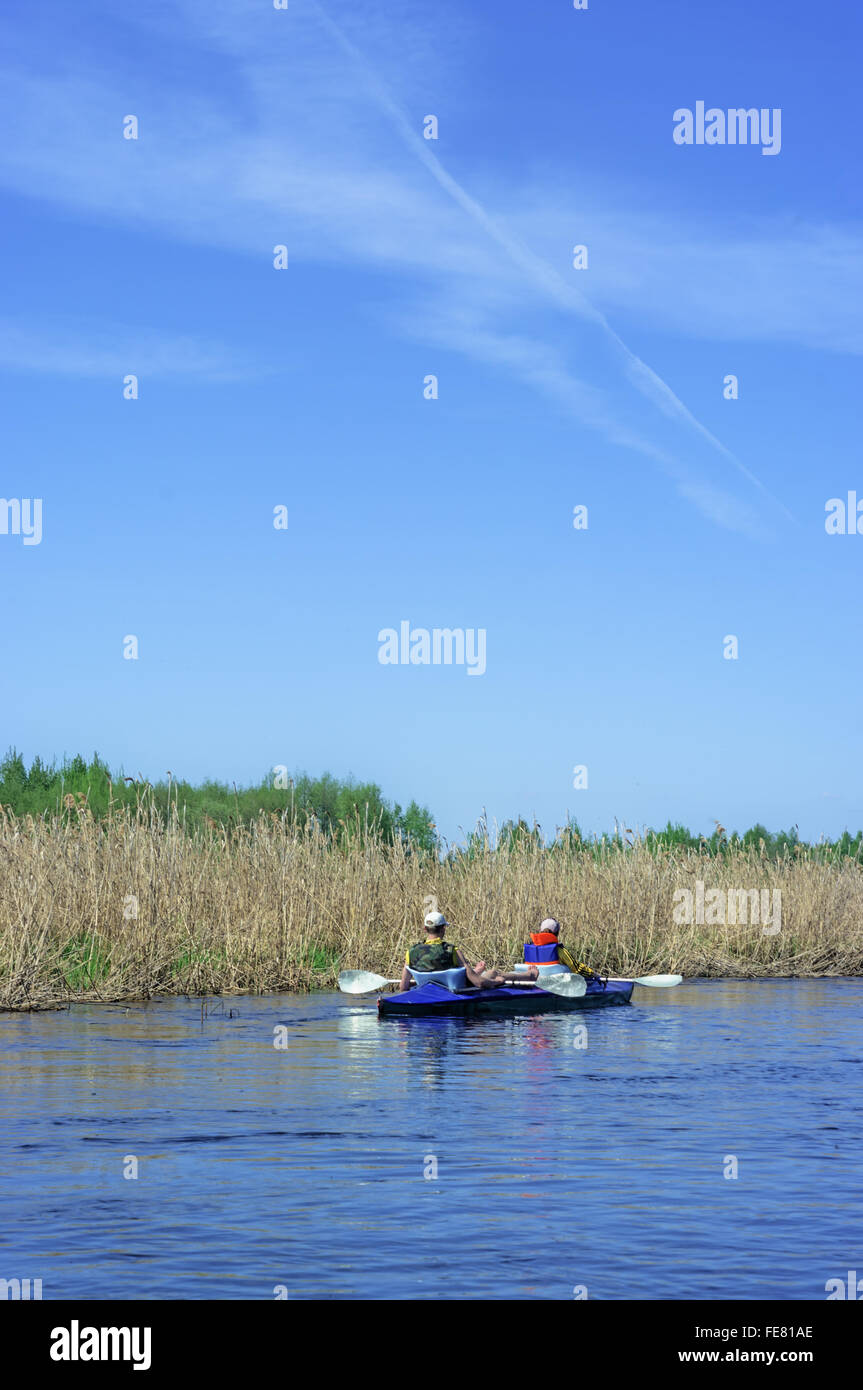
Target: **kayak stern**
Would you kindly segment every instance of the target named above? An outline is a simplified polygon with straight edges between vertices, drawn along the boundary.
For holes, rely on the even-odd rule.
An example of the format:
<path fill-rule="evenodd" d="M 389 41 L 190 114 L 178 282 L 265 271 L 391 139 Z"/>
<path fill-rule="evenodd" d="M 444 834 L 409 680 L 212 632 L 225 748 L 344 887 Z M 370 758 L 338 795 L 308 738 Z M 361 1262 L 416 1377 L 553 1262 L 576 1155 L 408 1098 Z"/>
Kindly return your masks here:
<path fill-rule="evenodd" d="M 598 983 L 590 980 L 584 995 L 574 998 L 553 994 L 536 986 L 507 985 L 492 989 L 472 988 L 452 993 L 443 986 L 431 983 L 403 992 L 378 997 L 378 1009 L 380 1017 L 459 1016 L 497 1016 L 585 1010 L 628 1004 L 631 998 L 633 981 L 610 981 Z"/>

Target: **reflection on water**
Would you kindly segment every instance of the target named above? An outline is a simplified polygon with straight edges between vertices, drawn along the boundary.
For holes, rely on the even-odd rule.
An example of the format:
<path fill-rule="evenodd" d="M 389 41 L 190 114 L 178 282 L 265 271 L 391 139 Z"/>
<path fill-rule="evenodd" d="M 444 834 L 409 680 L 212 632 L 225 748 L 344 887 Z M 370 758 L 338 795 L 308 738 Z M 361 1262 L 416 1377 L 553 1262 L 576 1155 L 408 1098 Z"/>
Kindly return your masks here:
<path fill-rule="evenodd" d="M 863 1108 L 860 1040 L 863 981 L 702 981 L 670 991 L 637 991 L 632 1008 L 509 1019 L 378 1019 L 374 1002 L 331 995 L 242 998 L 202 1018 L 200 1002 L 175 999 L 136 1008 L 81 1006 L 67 1012 L 0 1017 L 0 1277 L 42 1278 L 44 1297 L 272 1298 L 275 1284 L 287 1284 L 290 1297 L 567 1298 L 579 1283 L 595 1298 L 821 1298 L 826 1280 L 860 1264 Z M 729 1154 L 737 1158 L 738 1178 L 722 1177 Z M 138 1179 L 123 1178 L 134 1156 Z"/>

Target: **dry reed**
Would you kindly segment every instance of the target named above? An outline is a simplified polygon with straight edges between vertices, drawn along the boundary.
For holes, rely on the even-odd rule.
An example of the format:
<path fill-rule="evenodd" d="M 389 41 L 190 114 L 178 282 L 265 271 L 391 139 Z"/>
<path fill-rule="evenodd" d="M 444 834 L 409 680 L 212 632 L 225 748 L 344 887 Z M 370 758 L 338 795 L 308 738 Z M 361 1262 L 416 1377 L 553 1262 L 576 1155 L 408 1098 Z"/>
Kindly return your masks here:
<path fill-rule="evenodd" d="M 313 822 L 301 828 L 271 813 L 244 829 L 216 825 L 190 835 L 175 812 L 166 822 L 150 806 L 95 820 L 85 806 L 54 818 L 15 817 L 0 808 L 0 1009 L 38 1008 L 72 999 L 113 1001 L 149 998 L 161 994 L 225 994 L 333 987 L 341 968 L 367 968 L 390 976 L 399 972 L 406 947 L 420 936 L 424 897 L 434 894 L 452 925 L 448 937 L 470 954 L 504 966 L 520 958 L 524 936 L 547 914 L 561 919 L 564 943 L 605 974 L 678 972 L 688 976 L 863 974 L 863 870 L 854 859 L 830 861 L 809 849 L 775 860 L 735 847 L 720 856 L 688 849 L 658 851 L 637 840 L 632 846 L 547 851 L 531 840 L 498 848 L 475 842 L 472 853 L 440 859 L 383 841 L 364 826 L 330 836 Z M 709 887 L 781 890 L 782 930 L 769 936 L 757 925 L 677 924 L 673 919 L 674 891 L 699 879 Z"/>

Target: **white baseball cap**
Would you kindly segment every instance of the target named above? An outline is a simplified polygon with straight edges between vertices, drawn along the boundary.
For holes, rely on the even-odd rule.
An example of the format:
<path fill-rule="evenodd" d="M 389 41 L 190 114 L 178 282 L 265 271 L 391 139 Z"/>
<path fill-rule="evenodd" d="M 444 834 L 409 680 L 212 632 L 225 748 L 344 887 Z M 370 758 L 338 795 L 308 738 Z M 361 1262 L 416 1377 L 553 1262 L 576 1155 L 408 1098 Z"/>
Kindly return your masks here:
<path fill-rule="evenodd" d="M 540 932 L 557 934 L 560 930 L 560 924 L 556 919 L 548 918 L 542 921 L 539 928 Z"/>
<path fill-rule="evenodd" d="M 429 912 L 424 920 L 424 926 L 439 929 L 448 925 L 444 915 L 439 912 Z"/>

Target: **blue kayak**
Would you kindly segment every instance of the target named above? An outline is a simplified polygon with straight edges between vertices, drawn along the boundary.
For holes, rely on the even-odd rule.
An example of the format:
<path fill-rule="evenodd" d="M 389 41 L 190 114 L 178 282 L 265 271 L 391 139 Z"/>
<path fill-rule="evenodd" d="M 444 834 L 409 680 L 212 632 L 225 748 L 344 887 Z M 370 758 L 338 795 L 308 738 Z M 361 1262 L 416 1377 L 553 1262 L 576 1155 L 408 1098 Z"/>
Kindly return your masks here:
<path fill-rule="evenodd" d="M 597 981 L 590 980 L 585 995 L 575 998 L 569 998 L 548 992 L 537 986 L 508 985 L 492 989 L 471 988 L 453 993 L 440 984 L 431 982 L 404 992 L 380 996 L 378 1000 L 379 1015 L 408 1017 L 431 1016 L 489 1016 L 531 1014 L 591 1009 L 628 1004 L 632 995 L 633 981 Z"/>

